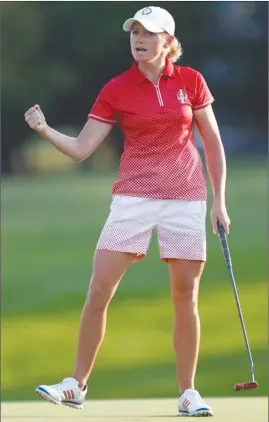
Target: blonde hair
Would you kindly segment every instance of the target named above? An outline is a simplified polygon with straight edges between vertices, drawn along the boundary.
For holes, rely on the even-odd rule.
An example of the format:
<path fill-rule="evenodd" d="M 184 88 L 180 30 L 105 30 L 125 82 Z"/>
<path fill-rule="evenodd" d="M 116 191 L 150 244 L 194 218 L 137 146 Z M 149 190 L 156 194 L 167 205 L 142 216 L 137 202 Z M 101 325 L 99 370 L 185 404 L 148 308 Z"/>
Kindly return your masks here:
<path fill-rule="evenodd" d="M 174 38 L 174 39 L 170 45 L 170 48 L 166 58 L 168 58 L 170 62 L 174 63 L 178 61 L 182 55 L 183 54 L 183 50 L 181 44 L 177 38 Z"/>

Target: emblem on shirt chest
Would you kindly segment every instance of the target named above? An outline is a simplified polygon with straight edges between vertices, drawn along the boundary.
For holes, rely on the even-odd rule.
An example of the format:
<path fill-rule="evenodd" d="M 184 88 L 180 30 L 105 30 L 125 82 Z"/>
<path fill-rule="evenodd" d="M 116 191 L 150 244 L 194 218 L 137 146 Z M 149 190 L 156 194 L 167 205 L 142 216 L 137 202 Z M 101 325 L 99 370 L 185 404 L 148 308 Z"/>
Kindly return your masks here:
<path fill-rule="evenodd" d="M 179 101 L 183 104 L 185 104 L 187 99 L 187 95 L 184 89 L 179 89 L 178 94 L 177 92 L 177 97 Z"/>

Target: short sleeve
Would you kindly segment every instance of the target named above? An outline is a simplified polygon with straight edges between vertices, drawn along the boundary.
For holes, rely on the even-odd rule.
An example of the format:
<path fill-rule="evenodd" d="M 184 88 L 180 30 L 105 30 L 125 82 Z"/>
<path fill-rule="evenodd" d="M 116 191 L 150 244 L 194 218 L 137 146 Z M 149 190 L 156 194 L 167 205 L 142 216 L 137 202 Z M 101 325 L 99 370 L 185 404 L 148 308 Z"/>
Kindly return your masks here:
<path fill-rule="evenodd" d="M 193 106 L 193 110 L 198 110 L 203 108 L 213 103 L 214 99 L 210 91 L 204 78 L 201 73 L 197 72 L 196 73 L 196 77 L 195 94 L 195 98 Z"/>
<path fill-rule="evenodd" d="M 115 90 L 112 83 L 110 82 L 103 87 L 98 96 L 88 115 L 88 118 L 109 124 L 114 125 L 117 123 L 116 118 L 116 103 Z"/>

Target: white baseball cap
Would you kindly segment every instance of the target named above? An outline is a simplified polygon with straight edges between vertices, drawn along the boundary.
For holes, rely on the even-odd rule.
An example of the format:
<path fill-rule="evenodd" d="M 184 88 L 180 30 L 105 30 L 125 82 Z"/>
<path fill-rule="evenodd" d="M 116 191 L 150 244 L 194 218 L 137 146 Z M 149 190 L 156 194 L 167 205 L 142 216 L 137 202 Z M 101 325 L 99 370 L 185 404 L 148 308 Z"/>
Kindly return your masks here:
<path fill-rule="evenodd" d="M 134 16 L 134 17 L 127 20 L 125 22 L 123 25 L 123 30 L 127 32 L 131 31 L 132 26 L 134 22 L 138 22 L 142 24 L 148 31 L 155 33 L 166 32 L 170 35 L 174 35 L 175 31 L 175 22 L 172 16 L 169 12 L 162 8 L 153 6 L 152 6 L 141 9 Z"/>

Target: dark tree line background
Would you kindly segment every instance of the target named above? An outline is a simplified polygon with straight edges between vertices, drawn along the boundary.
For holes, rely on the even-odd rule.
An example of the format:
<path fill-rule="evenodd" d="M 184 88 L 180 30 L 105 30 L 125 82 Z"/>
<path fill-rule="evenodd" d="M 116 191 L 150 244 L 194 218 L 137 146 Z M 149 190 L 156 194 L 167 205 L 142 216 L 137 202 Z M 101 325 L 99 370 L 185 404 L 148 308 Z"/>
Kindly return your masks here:
<path fill-rule="evenodd" d="M 2 147 L 1 162 L 2 174 L 9 174 L 15 171 L 12 159 L 14 151 L 19 155 L 29 134 L 29 129 L 24 121 L 24 113 L 28 107 L 37 103 L 41 106 L 50 125 L 71 125 L 82 127 L 86 121 L 87 113 L 103 85 L 111 78 L 127 69 L 132 61 L 129 45 L 129 35 L 122 31 L 122 23 L 140 8 L 152 5 L 164 6 L 176 19 L 176 34 L 183 46 L 184 54 L 180 64 L 194 67 L 203 73 L 216 100 L 214 107 L 222 133 L 222 138 L 228 152 L 249 152 L 257 154 L 265 154 L 267 150 L 268 98 L 268 2 L 156 2 L 151 4 L 142 2 L 5 2 L 1 2 L 2 106 Z M 122 146 L 122 134 L 116 128 L 113 134 L 113 145 L 120 154 Z"/>

